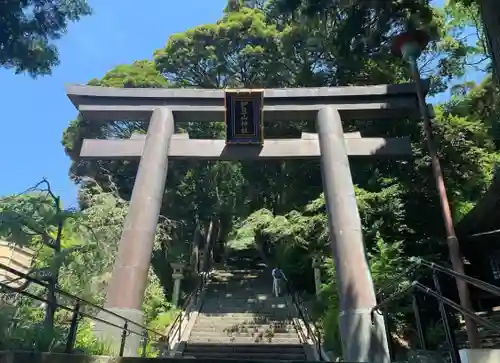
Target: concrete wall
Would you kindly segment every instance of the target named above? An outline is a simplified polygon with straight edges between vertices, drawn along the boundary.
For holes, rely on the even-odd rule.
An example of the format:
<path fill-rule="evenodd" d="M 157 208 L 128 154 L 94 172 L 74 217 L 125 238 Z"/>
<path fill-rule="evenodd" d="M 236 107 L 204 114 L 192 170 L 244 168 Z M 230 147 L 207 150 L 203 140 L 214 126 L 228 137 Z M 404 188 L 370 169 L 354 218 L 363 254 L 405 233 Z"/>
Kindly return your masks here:
<path fill-rule="evenodd" d="M 460 357 L 462 363 L 500 363 L 500 349 L 464 349 L 459 351 Z"/>
<path fill-rule="evenodd" d="M 78 355 L 57 354 L 45 353 L 19 352 L 0 352 L 0 363 L 153 363 L 151 362 L 158 363 L 188 363 L 187 361 L 195 362 L 196 360 L 171 358 L 144 358 L 122 357 L 108 357 L 100 356 Z M 205 363 L 220 363 L 220 361 L 208 359 L 202 361 Z"/>

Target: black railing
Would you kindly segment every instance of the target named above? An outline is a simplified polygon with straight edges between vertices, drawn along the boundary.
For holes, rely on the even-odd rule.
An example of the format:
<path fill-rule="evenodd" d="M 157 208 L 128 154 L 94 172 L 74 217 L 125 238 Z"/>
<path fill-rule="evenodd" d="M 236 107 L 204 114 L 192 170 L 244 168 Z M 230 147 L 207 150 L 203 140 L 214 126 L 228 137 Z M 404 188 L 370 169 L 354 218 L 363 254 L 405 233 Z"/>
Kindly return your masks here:
<path fill-rule="evenodd" d="M 180 342 L 183 333 L 182 326 L 186 319 L 190 319 L 190 307 L 195 305 L 198 303 L 201 293 L 209 280 L 210 272 L 201 272 L 196 286 L 189 295 L 185 298 L 180 310 L 171 324 L 169 329 L 167 332 L 165 340 L 168 349 L 170 349 L 171 344 L 175 341 Z"/>
<path fill-rule="evenodd" d="M 443 295 L 439 277 L 439 273 L 452 277 L 456 279 L 460 279 L 479 289 L 500 297 L 500 288 L 472 277 L 457 272 L 450 269 L 422 259 L 418 259 L 407 271 L 414 270 L 420 267 L 424 267 L 431 270 L 433 279 L 434 289 L 424 285 L 418 281 L 413 281 L 409 286 L 386 297 L 380 290 L 378 296 L 382 296 L 381 301 L 373 308 L 372 313 L 376 313 L 381 311 L 385 319 L 389 342 L 391 342 L 390 328 L 386 309 L 383 308 L 392 301 L 400 299 L 412 293 L 412 306 L 416 325 L 419 344 L 421 349 L 426 350 L 427 346 L 425 331 L 423 327 L 420 312 L 420 308 L 417 294 L 422 293 L 427 296 L 433 297 L 437 300 L 445 334 L 447 344 L 450 351 L 451 359 L 452 363 L 461 363 L 457 345 L 455 339 L 454 333 L 449 321 L 448 308 L 451 308 L 465 316 L 473 320 L 480 325 L 497 333 L 500 333 L 500 327 L 479 316 L 473 311 L 463 307 L 459 304 Z"/>
<path fill-rule="evenodd" d="M 322 352 L 322 342 L 321 331 L 315 322 L 308 310 L 301 295 L 297 291 L 293 286 L 288 279 L 285 279 L 287 294 L 290 296 L 299 316 L 299 318 L 303 321 L 308 335 L 304 335 L 301 328 L 297 326 L 297 331 L 302 337 L 305 342 L 308 338 L 313 341 L 320 361 L 323 361 L 324 359 Z M 314 326 L 314 329 L 310 328 Z"/>
<path fill-rule="evenodd" d="M 79 322 L 81 318 L 85 318 L 122 330 L 119 352 L 119 356 L 123 356 L 127 337 L 132 334 L 136 335 L 141 337 L 141 342 L 142 356 L 146 356 L 146 348 L 149 338 L 149 334 L 158 337 L 160 341 L 166 339 L 165 335 L 155 331 L 102 307 L 55 287 L 54 292 L 69 299 L 75 303 L 71 306 L 69 306 L 53 302 L 29 292 L 15 287 L 8 284 L 22 279 L 47 289 L 51 287 L 48 282 L 40 280 L 32 276 L 23 273 L 1 263 L 0 264 L 0 269 L 9 272 L 19 278 L 8 281 L 0 282 L 0 293 L 10 292 L 15 293 L 52 306 L 54 311 L 58 309 L 71 312 L 71 320 L 69 330 L 66 338 L 66 342 L 64 352 L 69 354 L 73 352 L 76 340 Z M 113 323 L 98 317 L 91 313 L 82 311 L 85 306 L 97 311 L 113 317 L 122 321 L 122 324 Z M 135 329 L 131 329 L 133 325 Z"/>

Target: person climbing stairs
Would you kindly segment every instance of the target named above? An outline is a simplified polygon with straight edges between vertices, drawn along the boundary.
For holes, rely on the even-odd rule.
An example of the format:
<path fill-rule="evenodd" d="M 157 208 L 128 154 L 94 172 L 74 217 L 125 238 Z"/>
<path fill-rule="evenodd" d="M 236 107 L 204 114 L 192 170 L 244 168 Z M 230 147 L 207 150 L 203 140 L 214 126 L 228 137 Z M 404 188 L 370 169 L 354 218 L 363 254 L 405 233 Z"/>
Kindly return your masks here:
<path fill-rule="evenodd" d="M 276 298 L 272 293 L 272 277 L 271 270 L 247 259 L 239 262 L 236 266 L 222 270 L 214 270 L 212 277 L 212 281 L 208 287 L 203 305 L 187 341 L 184 345 L 182 353 L 184 357 L 224 359 L 253 360 L 288 360 L 303 361 L 307 360 L 306 350 L 300 340 L 297 332 L 293 323 L 294 314 L 292 309 L 288 306 L 285 294 Z"/>

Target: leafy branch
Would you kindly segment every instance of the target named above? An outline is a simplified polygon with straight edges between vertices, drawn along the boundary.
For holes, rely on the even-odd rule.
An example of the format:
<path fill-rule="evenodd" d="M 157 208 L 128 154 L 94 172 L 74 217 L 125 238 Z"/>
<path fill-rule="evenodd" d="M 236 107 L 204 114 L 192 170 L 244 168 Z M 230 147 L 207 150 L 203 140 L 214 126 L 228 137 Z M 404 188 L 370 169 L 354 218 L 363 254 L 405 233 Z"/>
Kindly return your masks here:
<path fill-rule="evenodd" d="M 48 267 L 30 269 L 29 275 L 47 281 L 47 300 L 51 303 L 47 305 L 45 322 L 48 327 L 53 327 L 53 320 L 57 304 L 56 291 L 60 268 L 68 259 L 71 254 L 89 246 L 73 246 L 62 249 L 63 232 L 66 225 L 73 228 L 77 226 L 81 215 L 73 210 L 64 210 L 61 205 L 61 198 L 54 193 L 48 180 L 44 178 L 26 191 L 20 194 L 0 199 L 0 236 L 9 242 L 24 247 L 32 247 L 41 244 L 41 248 L 48 247 L 54 251 Z M 29 282 L 25 282 L 21 288 L 25 289 L 29 286 Z M 69 221 L 73 222 L 71 226 Z"/>

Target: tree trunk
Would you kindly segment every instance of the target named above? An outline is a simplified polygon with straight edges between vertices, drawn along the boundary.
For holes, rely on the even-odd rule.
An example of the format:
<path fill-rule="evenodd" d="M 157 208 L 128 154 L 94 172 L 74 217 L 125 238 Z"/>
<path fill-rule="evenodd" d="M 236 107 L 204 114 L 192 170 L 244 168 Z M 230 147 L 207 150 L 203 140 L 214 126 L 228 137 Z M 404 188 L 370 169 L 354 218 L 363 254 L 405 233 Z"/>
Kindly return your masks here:
<path fill-rule="evenodd" d="M 168 246 L 164 243 L 161 244 L 161 250 L 157 250 L 153 251 L 151 259 L 151 265 L 155 273 L 158 277 L 163 288 L 164 293 L 166 297 L 171 297 L 173 285 L 172 269 L 168 260 Z"/>
<path fill-rule="evenodd" d="M 199 244 L 201 232 L 200 231 L 199 225 L 197 223 L 197 226 L 193 234 L 192 246 L 191 251 L 190 263 L 192 267 L 195 272 L 200 272 L 199 265 L 200 261 L 199 260 Z"/>
<path fill-rule="evenodd" d="M 227 258 L 226 243 L 229 236 L 232 230 L 233 223 L 232 214 L 225 212 L 221 212 L 219 216 L 219 223 L 220 221 L 219 228 L 220 232 L 219 236 L 220 250 L 221 256 L 221 260 L 225 265 L 227 262 Z"/>
<path fill-rule="evenodd" d="M 218 221 L 216 217 L 212 217 L 212 218 L 206 231 L 205 238 L 206 238 L 204 246 L 204 255 L 203 266 L 205 272 L 209 267 L 208 263 L 209 263 L 210 259 L 211 249 L 212 243 L 215 238 L 218 228 Z"/>
<path fill-rule="evenodd" d="M 57 299 L 55 289 L 57 283 L 55 277 L 51 277 L 48 283 L 47 290 L 47 294 L 46 298 L 48 302 L 45 306 L 45 324 L 46 328 L 50 331 L 54 328 L 54 318 L 57 307 Z"/>
<path fill-rule="evenodd" d="M 223 237 L 222 219 L 220 215 L 218 218 L 218 226 L 212 248 L 214 252 L 213 253 L 213 260 L 218 263 L 221 262 L 223 249 L 223 246 L 222 235 Z"/>
<path fill-rule="evenodd" d="M 56 291 L 58 283 L 59 275 L 62 262 L 60 259 L 61 249 L 61 243 L 63 227 L 63 220 L 61 214 L 61 205 L 59 197 L 54 199 L 58 219 L 56 239 L 54 241 L 53 259 L 50 279 L 48 280 L 47 293 L 46 297 L 47 301 L 45 317 L 45 326 L 49 331 L 53 331 L 54 327 L 54 318 L 57 308 L 57 298 Z"/>
<path fill-rule="evenodd" d="M 488 47 L 489 47 L 489 51 L 492 58 L 494 80 L 495 79 L 498 85 L 500 83 L 500 8 L 498 0 L 480 0 L 480 10 Z"/>

